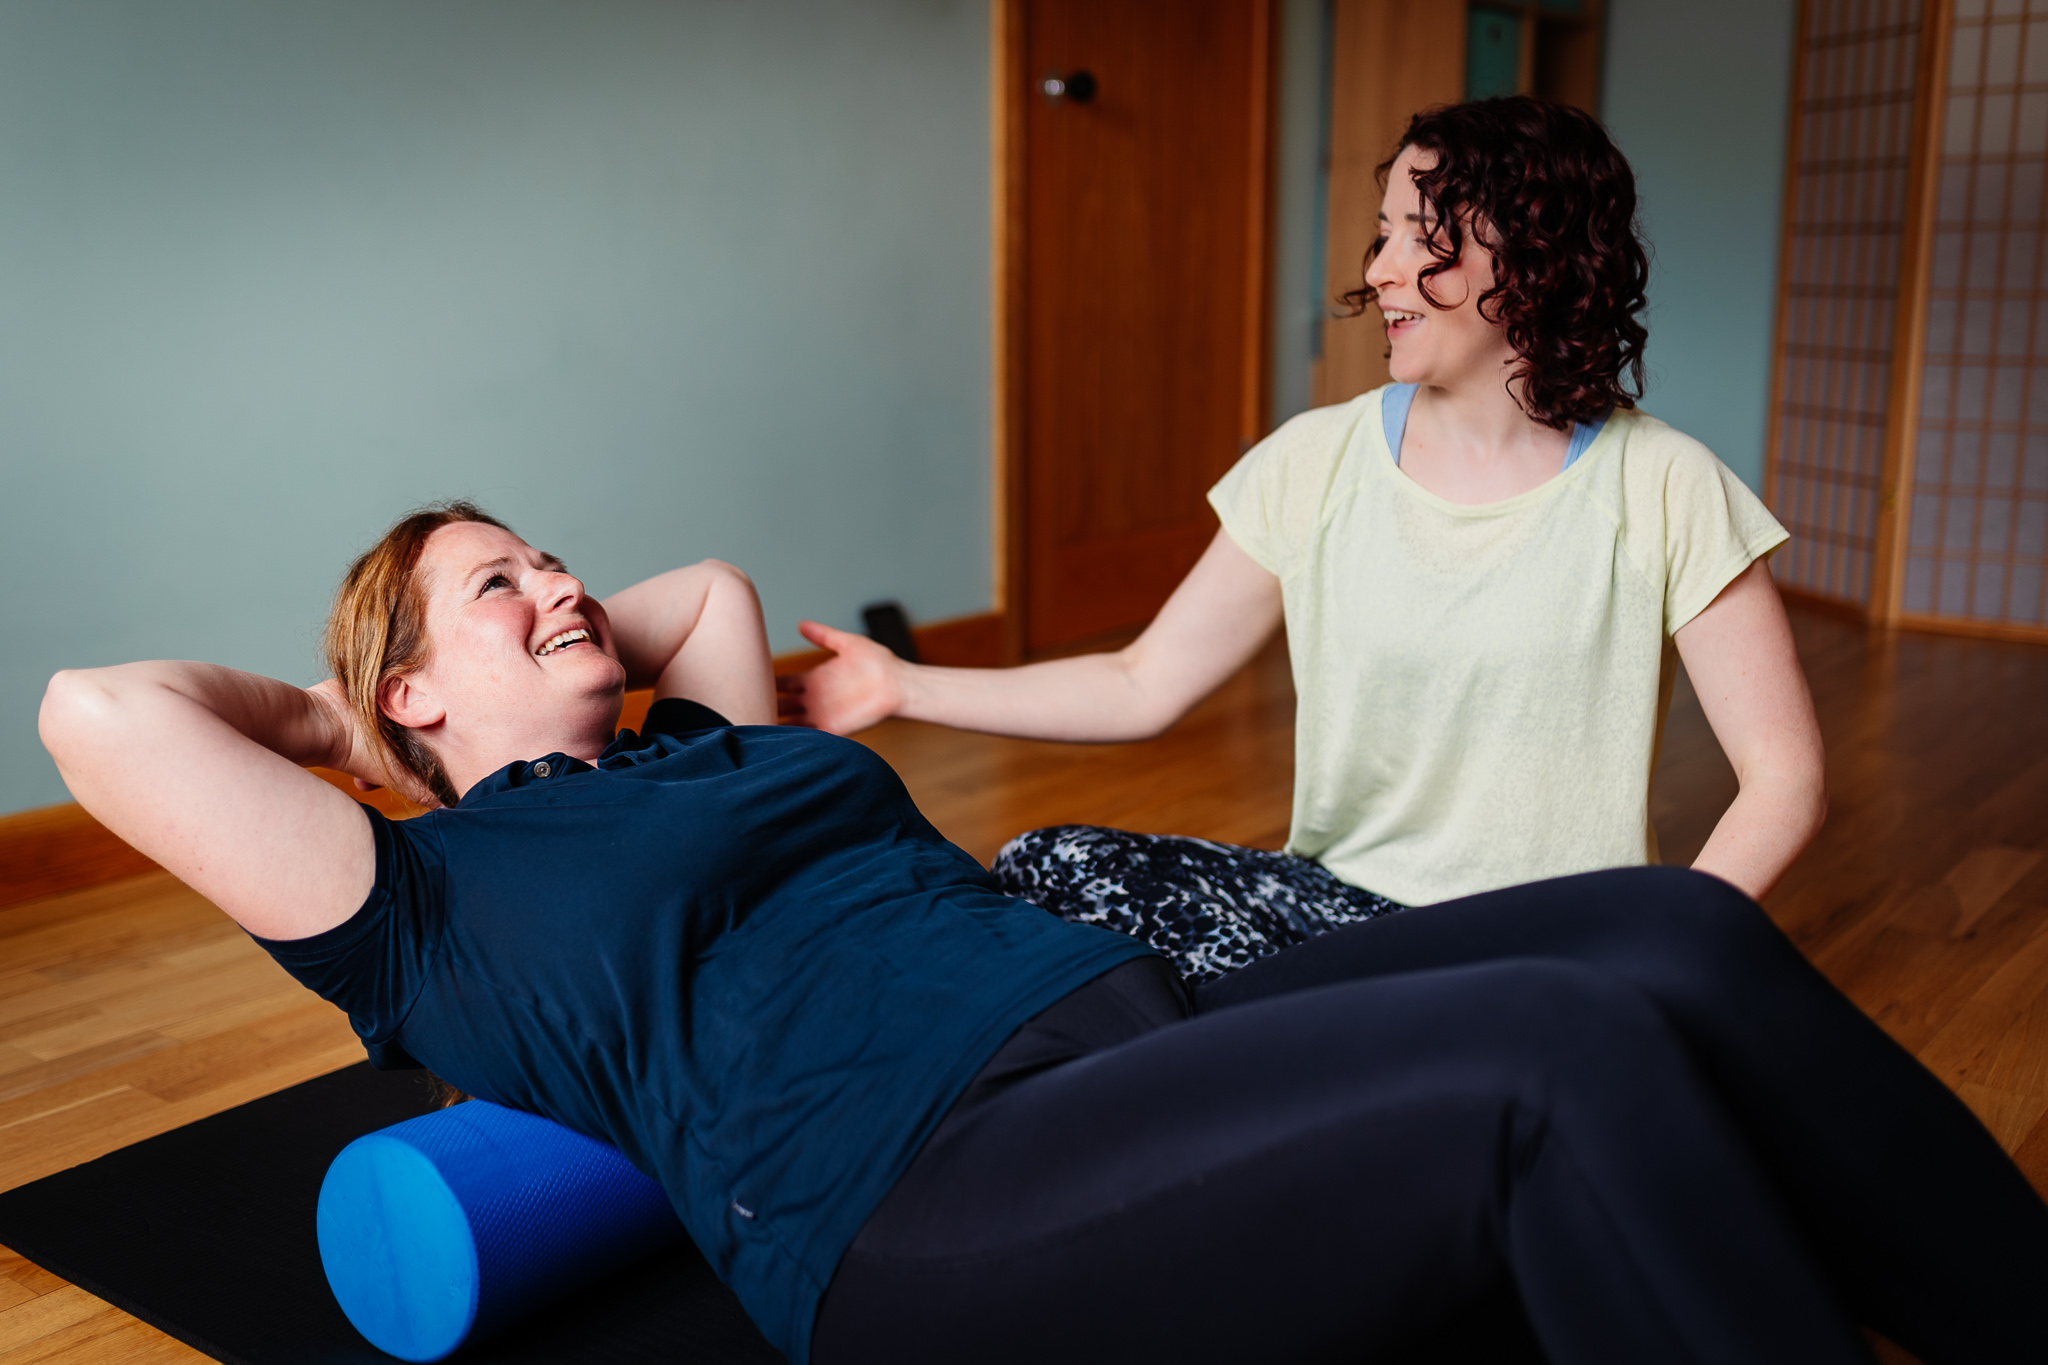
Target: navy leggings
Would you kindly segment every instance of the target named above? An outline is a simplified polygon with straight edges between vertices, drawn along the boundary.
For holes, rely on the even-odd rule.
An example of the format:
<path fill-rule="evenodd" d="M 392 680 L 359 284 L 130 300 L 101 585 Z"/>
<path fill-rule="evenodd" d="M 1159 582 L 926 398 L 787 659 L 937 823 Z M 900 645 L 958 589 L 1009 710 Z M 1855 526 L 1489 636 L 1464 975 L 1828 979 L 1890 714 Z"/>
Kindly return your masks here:
<path fill-rule="evenodd" d="M 1819 975 L 1746 897 L 1712 878 L 1675 869 L 1630 869 L 1545 882 L 1343 927 L 1195 989 L 1155 959 L 1126 966 L 1071 995 L 1020 1030 L 963 1095 L 844 1256 L 820 1310 L 813 1351 L 818 1365 L 1043 1362 L 1511 1361 L 1822 1365 L 1873 1359 L 1855 1323 L 1876 1327 L 1931 1365 L 2039 1361 L 2048 1353 L 2048 1211 L 1986 1131 L 1950 1093 Z"/>

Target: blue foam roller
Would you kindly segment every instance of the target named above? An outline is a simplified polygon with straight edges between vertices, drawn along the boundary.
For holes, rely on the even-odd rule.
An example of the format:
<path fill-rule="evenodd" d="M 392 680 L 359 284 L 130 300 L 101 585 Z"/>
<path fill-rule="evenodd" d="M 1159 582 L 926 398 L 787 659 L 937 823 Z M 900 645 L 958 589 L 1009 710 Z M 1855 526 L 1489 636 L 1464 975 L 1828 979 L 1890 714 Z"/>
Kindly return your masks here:
<path fill-rule="evenodd" d="M 536 1116 L 473 1100 L 363 1136 L 334 1158 L 319 1193 L 316 1223 L 321 1258 L 330 1286 L 350 1322 L 375 1346 L 406 1361 L 438 1361 L 461 1346 L 679 1241 L 686 1235 L 661 1188 L 608 1146 Z"/>

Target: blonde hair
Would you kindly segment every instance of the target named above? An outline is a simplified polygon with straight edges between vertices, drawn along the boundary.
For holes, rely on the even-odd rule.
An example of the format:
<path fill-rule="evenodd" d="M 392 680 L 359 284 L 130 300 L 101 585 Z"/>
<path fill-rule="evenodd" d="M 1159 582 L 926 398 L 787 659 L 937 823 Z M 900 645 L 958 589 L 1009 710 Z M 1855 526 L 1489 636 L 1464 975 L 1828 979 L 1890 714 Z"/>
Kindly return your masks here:
<path fill-rule="evenodd" d="M 387 775 L 406 774 L 428 788 L 443 805 L 453 806 L 458 798 L 439 758 L 418 733 L 385 716 L 379 702 L 386 681 L 417 670 L 427 663 L 430 651 L 426 622 L 426 597 L 416 570 L 427 539 L 440 527 L 459 522 L 484 523 L 510 532 L 510 528 L 472 503 L 458 500 L 431 505 L 406 514 L 350 566 L 338 588 L 323 639 L 329 667 L 341 686 L 362 734 L 369 738 Z"/>

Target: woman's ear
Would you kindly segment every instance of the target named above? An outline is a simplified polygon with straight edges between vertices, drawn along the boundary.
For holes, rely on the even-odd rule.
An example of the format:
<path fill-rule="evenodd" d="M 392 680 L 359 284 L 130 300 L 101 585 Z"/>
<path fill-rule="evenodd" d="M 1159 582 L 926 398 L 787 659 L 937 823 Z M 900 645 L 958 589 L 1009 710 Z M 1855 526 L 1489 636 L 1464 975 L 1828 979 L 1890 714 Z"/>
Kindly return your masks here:
<path fill-rule="evenodd" d="M 407 729 L 424 729 L 439 724 L 446 716 L 446 709 L 437 704 L 430 693 L 413 674 L 396 674 L 384 680 L 378 692 L 379 709 L 388 718 Z"/>

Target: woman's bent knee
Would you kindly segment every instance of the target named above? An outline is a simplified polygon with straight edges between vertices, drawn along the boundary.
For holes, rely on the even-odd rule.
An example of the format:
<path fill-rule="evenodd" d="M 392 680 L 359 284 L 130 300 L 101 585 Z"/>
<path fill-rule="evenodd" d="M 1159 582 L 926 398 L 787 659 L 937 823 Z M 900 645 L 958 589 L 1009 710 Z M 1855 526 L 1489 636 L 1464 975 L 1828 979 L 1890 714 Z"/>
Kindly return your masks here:
<path fill-rule="evenodd" d="M 1603 934 L 1632 945 L 1631 952 L 1664 959 L 1688 973 L 1714 974 L 1755 968 L 1761 958 L 1787 951 L 1791 946 L 1758 904 L 1740 890 L 1714 876 L 1686 868 L 1647 866 L 1588 873 L 1584 880 L 1583 902 L 1598 907 L 1604 921 Z"/>

